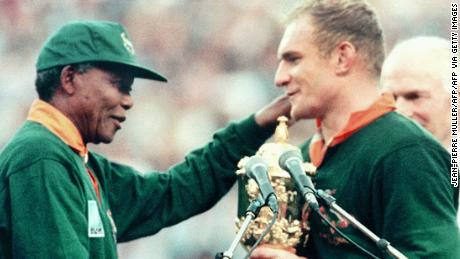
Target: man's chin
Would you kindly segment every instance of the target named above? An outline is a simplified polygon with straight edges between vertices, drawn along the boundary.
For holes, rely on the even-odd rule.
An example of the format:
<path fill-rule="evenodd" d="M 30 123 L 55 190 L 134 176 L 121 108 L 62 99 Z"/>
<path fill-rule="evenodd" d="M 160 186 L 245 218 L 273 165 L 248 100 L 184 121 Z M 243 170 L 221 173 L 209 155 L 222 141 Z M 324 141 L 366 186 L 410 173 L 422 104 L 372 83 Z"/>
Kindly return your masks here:
<path fill-rule="evenodd" d="M 113 138 L 109 139 L 105 139 L 101 141 L 101 143 L 108 144 L 112 142 L 113 140 Z"/>
<path fill-rule="evenodd" d="M 94 144 L 98 144 L 102 143 L 107 144 L 111 143 L 113 141 L 114 137 L 115 134 L 114 134 L 110 136 L 100 136 L 93 141 L 92 143 Z"/>
<path fill-rule="evenodd" d="M 290 115 L 289 115 L 291 119 L 291 120 L 296 121 L 299 119 L 293 111 L 291 109 Z"/>
<path fill-rule="evenodd" d="M 312 117 L 307 114 L 306 113 L 296 109 L 291 109 L 290 116 L 290 118 L 294 120 L 294 121 L 298 121 L 304 119 L 311 119 L 315 117 Z"/>

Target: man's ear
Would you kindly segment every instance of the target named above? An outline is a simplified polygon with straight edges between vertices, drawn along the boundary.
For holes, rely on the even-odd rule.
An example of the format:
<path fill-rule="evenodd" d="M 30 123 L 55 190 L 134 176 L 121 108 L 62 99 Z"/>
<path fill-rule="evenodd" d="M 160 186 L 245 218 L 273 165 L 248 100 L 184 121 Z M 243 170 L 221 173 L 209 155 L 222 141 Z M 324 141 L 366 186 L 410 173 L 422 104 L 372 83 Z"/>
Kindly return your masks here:
<path fill-rule="evenodd" d="M 333 55 L 334 59 L 335 71 L 336 75 L 341 76 L 343 76 L 349 73 L 355 64 L 357 60 L 357 51 L 354 45 L 348 41 L 343 41 L 338 44 L 334 50 L 334 54 Z"/>
<path fill-rule="evenodd" d="M 76 89 L 75 82 L 75 76 L 77 72 L 75 70 L 73 66 L 67 65 L 61 71 L 60 80 L 62 91 L 69 95 L 73 95 Z"/>

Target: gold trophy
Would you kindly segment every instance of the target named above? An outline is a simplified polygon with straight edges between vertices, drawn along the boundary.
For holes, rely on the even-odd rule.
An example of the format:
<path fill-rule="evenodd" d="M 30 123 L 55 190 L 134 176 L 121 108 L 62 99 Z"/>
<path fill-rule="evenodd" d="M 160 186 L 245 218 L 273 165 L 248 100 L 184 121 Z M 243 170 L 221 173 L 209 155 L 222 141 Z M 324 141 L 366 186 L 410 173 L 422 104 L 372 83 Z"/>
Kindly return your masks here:
<path fill-rule="evenodd" d="M 289 173 L 280 168 L 278 162 L 280 155 L 289 150 L 299 150 L 299 148 L 287 143 L 288 135 L 287 118 L 283 116 L 278 118 L 279 123 L 275 131 L 274 138 L 275 142 L 262 145 L 256 153 L 268 163 L 268 174 L 277 198 L 279 207 L 279 214 L 275 222 L 260 244 L 283 249 L 295 253 L 295 248 L 300 242 L 304 243 L 308 240 L 309 224 L 306 220 L 307 215 L 305 213 L 308 205 L 303 205 L 302 198 L 297 192 L 294 183 L 291 179 Z M 259 188 L 256 182 L 246 175 L 245 165 L 249 158 L 245 157 L 239 161 L 238 166 L 240 169 L 236 172 L 239 177 L 238 183 L 239 191 L 239 206 L 238 217 L 235 222 L 239 230 L 243 222 L 244 211 L 253 200 L 257 199 L 259 192 Z M 271 221 L 274 215 L 272 211 L 267 207 L 262 207 L 257 218 L 249 224 L 248 228 L 241 239 L 242 245 L 248 250 L 255 244 L 256 240 L 260 237 Z M 307 174 L 314 175 L 317 169 L 310 163 L 304 163 L 304 169 Z"/>

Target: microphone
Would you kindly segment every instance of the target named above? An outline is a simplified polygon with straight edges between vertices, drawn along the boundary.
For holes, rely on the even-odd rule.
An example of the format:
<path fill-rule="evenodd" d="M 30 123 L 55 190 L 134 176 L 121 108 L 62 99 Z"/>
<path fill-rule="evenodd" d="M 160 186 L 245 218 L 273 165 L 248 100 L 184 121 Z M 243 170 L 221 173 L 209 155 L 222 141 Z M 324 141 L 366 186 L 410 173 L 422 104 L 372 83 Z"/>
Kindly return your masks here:
<path fill-rule="evenodd" d="M 314 187 L 310 177 L 306 175 L 303 167 L 303 161 L 302 156 L 299 151 L 295 150 L 288 150 L 281 155 L 279 159 L 279 166 L 284 170 L 288 172 L 294 180 L 297 189 L 302 195 L 305 199 L 307 203 L 312 209 L 317 210 L 319 209 L 319 205 L 317 200 L 315 196 L 316 191 Z"/>
<path fill-rule="evenodd" d="M 274 213 L 278 213 L 278 204 L 277 199 L 275 193 L 268 176 L 268 165 L 266 161 L 262 157 L 255 155 L 250 158 L 245 165 L 245 171 L 248 176 L 256 181 L 259 187 L 260 194 L 261 194 L 264 201 Z"/>

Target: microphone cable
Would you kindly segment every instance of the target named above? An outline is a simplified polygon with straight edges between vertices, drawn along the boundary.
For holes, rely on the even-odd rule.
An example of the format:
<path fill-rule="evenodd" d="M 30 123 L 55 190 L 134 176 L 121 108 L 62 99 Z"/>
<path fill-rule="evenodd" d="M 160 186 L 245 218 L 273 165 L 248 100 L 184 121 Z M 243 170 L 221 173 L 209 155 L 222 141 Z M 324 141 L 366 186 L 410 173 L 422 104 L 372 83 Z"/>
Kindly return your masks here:
<path fill-rule="evenodd" d="M 328 226 L 329 226 L 336 231 L 339 235 L 345 239 L 361 251 L 370 257 L 374 259 L 382 259 L 366 249 L 355 242 L 331 223 L 327 218 L 318 211 L 317 212 L 317 213 L 321 218 L 323 220 L 326 222 Z"/>
<path fill-rule="evenodd" d="M 327 225 L 333 229 L 342 237 L 361 251 L 366 254 L 370 257 L 374 259 L 381 259 L 381 258 L 375 255 L 355 242 L 349 237 L 335 226 L 320 212 L 319 208 L 312 208 L 312 210 L 318 214 L 321 218 L 323 220 L 327 223 Z M 318 196 L 317 193 L 316 189 L 312 188 L 308 186 L 304 186 L 304 188 L 308 189 L 316 196 Z M 309 207 L 311 208 L 310 204 Z"/>
<path fill-rule="evenodd" d="M 264 238 L 266 235 L 270 230 L 276 221 L 276 220 L 278 216 L 278 212 L 273 212 L 273 216 L 271 221 L 267 227 L 265 229 L 261 235 L 254 244 L 248 252 L 244 259 L 248 259 L 252 253 L 259 244 Z"/>

